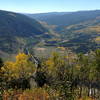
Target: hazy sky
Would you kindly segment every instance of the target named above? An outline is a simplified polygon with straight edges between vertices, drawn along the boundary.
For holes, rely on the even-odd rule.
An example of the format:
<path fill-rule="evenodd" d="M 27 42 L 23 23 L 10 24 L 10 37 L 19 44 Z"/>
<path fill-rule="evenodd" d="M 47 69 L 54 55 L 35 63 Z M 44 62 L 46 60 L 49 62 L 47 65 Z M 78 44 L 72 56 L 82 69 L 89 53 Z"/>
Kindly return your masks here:
<path fill-rule="evenodd" d="M 51 12 L 57 12 L 55 11 L 59 12 L 63 11 L 64 12 L 72 11 L 87 10 L 93 10 L 100 9 L 100 0 L 0 0 L 0 9 L 3 10 L 13 11 L 17 12 L 32 13 L 36 13 Z"/>

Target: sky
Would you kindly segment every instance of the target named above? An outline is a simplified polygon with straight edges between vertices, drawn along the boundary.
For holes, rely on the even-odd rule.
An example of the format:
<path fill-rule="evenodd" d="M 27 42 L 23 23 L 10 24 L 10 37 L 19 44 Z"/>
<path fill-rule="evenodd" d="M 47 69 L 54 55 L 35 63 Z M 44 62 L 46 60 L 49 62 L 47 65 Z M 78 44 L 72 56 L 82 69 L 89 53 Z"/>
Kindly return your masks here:
<path fill-rule="evenodd" d="M 17 12 L 26 13 L 39 13 L 54 12 L 70 12 L 75 11 L 90 10 L 99 10 L 100 8 L 100 0 L 0 0 L 0 10 L 4 10 Z"/>

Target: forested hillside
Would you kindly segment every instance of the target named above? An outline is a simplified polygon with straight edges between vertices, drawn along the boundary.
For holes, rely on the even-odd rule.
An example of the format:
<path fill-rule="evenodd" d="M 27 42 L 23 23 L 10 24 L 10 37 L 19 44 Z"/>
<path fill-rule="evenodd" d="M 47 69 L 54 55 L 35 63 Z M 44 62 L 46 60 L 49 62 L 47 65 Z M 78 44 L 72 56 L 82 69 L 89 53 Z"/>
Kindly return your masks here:
<path fill-rule="evenodd" d="M 16 13 L 4 11 L 0 11 L 0 53 L 4 58 L 4 56 L 7 57 L 7 55 L 11 54 L 15 54 L 24 47 L 29 46 L 33 46 L 38 43 L 42 41 L 43 40 L 47 39 L 52 38 L 53 34 L 51 34 L 51 32 L 37 21 L 34 19 L 32 19 L 24 15 Z"/>
<path fill-rule="evenodd" d="M 53 30 L 59 34 L 60 35 L 60 39 L 62 39 L 58 42 L 58 45 L 63 46 L 69 48 L 74 51 L 78 53 L 81 52 L 86 53 L 90 51 L 90 50 L 94 50 L 98 48 L 100 48 L 100 38 L 99 40 L 100 36 L 100 10 L 96 10 L 92 11 L 84 11 L 64 13 L 55 13 L 39 14 L 27 15 L 32 18 L 36 18 L 36 19 L 47 23 L 51 28 Z"/>
<path fill-rule="evenodd" d="M 91 11 L 73 12 L 51 13 L 35 15 L 35 20 L 30 14 L 27 16 L 22 14 L 5 11 L 0 11 L 0 100 L 100 100 L 100 10 L 96 11 Z"/>
<path fill-rule="evenodd" d="M 14 100 L 14 99 L 21 100 L 100 100 L 100 76 L 100 51 L 99 49 L 94 52 L 91 52 L 86 55 L 82 54 L 77 55 L 73 53 L 64 53 L 63 57 L 61 53 L 54 52 L 47 58 L 38 58 L 31 52 L 29 52 L 29 54 L 24 53 L 20 53 L 16 56 L 16 60 L 15 61 L 11 61 L 3 62 L 1 58 L 0 61 L 0 99 L 7 100 L 11 99 Z"/>
<path fill-rule="evenodd" d="M 64 12 L 60 13 L 61 12 L 57 13 L 53 13 L 41 14 L 43 13 L 39 14 L 35 14 L 31 15 L 33 14 L 28 14 L 29 17 L 37 19 L 41 21 L 45 21 L 46 22 L 50 25 L 56 25 L 58 29 L 59 28 L 61 27 L 62 29 L 62 26 L 66 26 L 74 24 L 77 24 L 85 21 L 94 20 L 96 18 L 100 17 L 100 10 L 95 10 L 93 11 L 85 11 L 71 12 L 67 13 L 69 12 L 63 13 Z"/>
<path fill-rule="evenodd" d="M 28 47 L 32 48 L 35 46 L 40 46 L 45 47 L 43 46 L 55 48 L 56 47 L 63 46 L 70 49 L 75 52 L 79 53 L 80 52 L 86 53 L 90 51 L 90 50 L 94 50 L 100 47 L 100 40 L 99 42 L 100 30 L 99 28 L 100 24 L 100 19 L 99 10 L 97 11 L 92 11 L 74 12 L 70 12 L 54 13 L 40 14 L 34 15 L 36 19 L 32 18 L 33 15 L 31 15 L 31 18 L 28 17 L 22 14 L 15 13 L 11 12 L 4 11 L 0 11 L 0 53 L 4 58 L 8 58 L 10 53 L 15 55 L 18 52 L 22 50 L 22 48 Z M 47 25 L 50 24 L 48 21 L 52 22 L 51 25 Z M 47 17 L 47 21 L 45 20 L 43 19 Z M 39 16 L 38 18 L 35 16 Z M 41 20 L 42 17 L 43 20 Z M 56 20 L 57 23 L 55 23 Z M 49 19 L 50 17 L 50 21 Z"/>

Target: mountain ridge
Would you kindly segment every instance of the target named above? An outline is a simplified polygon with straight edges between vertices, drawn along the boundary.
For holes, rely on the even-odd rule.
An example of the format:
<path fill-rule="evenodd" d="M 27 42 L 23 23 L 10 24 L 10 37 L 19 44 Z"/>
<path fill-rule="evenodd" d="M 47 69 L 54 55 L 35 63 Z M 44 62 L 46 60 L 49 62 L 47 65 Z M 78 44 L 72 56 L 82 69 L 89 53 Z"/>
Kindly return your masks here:
<path fill-rule="evenodd" d="M 43 17 L 39 16 L 41 17 L 40 20 L 38 16 L 37 20 L 42 21 L 53 27 L 52 29 L 58 33 L 60 34 L 61 40 L 59 45 L 61 46 L 68 47 L 72 49 L 77 52 L 83 52 L 85 53 L 89 51 L 90 50 L 94 50 L 98 48 L 100 48 L 100 42 L 96 43 L 96 38 L 98 41 L 100 34 L 97 33 L 100 33 L 100 10 L 93 10 L 91 11 L 83 11 L 73 12 L 61 15 L 52 16 L 51 14 L 51 16 L 47 16 L 47 18 Z M 43 16 L 45 14 L 41 15 Z M 62 42 L 65 41 L 67 42 Z M 33 16 L 34 18 L 34 15 Z M 32 16 L 31 17 L 32 19 Z"/>
<path fill-rule="evenodd" d="M 40 42 L 44 39 L 44 40 L 47 39 L 52 38 L 52 35 L 54 35 L 50 33 L 48 29 L 41 24 L 41 23 L 34 19 L 28 17 L 22 14 L 6 11 L 0 10 L 0 51 L 3 52 L 10 54 L 15 54 L 20 49 L 27 46 L 33 46 Z"/>

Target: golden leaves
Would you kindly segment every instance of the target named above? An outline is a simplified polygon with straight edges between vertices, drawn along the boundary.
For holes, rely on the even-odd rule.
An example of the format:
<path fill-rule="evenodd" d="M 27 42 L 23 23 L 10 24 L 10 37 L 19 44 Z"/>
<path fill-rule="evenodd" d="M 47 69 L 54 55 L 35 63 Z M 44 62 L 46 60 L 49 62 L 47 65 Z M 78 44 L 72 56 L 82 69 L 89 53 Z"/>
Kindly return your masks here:
<path fill-rule="evenodd" d="M 25 53 L 19 53 L 16 57 L 16 61 L 14 62 L 5 62 L 4 67 L 2 67 L 2 71 L 4 72 L 4 76 L 11 78 L 12 78 L 27 77 L 31 75 L 31 73 L 32 75 L 35 70 L 34 64 L 30 61 L 28 60 L 29 58 L 29 56 L 24 54 Z"/>

